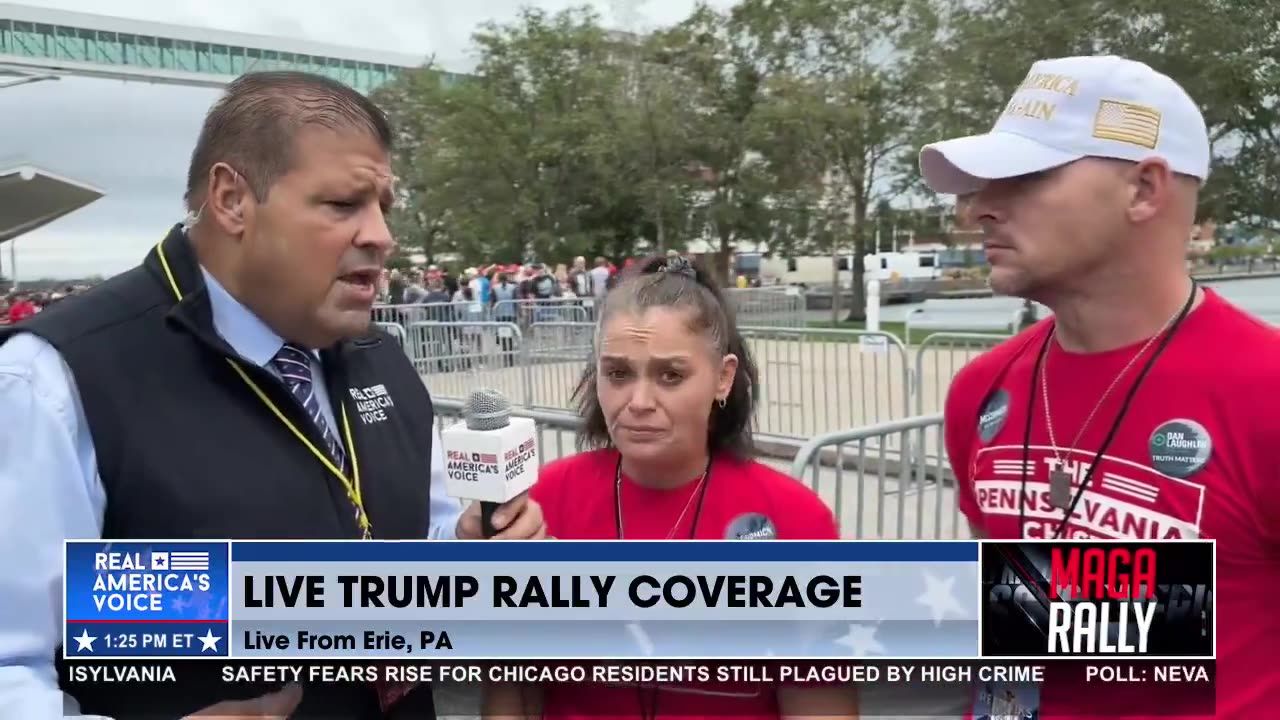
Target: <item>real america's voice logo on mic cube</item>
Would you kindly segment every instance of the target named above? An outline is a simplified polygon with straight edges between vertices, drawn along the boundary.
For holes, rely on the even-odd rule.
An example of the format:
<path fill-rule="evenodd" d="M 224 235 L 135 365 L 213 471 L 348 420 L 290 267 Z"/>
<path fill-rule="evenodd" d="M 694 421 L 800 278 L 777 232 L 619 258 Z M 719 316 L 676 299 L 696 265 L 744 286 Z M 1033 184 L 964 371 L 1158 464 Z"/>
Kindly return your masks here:
<path fill-rule="evenodd" d="M 67 658 L 132 658 L 228 657 L 229 650 L 229 542 L 123 542 L 67 540 L 65 547 L 64 582 L 65 621 L 63 655 Z"/>
<path fill-rule="evenodd" d="M 529 490 L 537 479 L 538 465 L 537 430 L 533 419 L 511 416 L 511 404 L 501 392 L 483 387 L 470 393 L 463 408 L 463 421 L 445 428 L 440 436 L 444 446 L 446 469 L 446 493 L 452 497 L 466 501 L 480 501 L 482 509 L 482 530 L 487 538 L 497 533 L 490 519 L 498 506 Z"/>
<path fill-rule="evenodd" d="M 1126 657 L 1150 659 L 1215 658 L 1214 584 L 1215 546 L 1211 539 L 1139 542 L 1087 541 L 988 541 L 981 543 L 982 611 L 981 653 L 987 657 Z"/>

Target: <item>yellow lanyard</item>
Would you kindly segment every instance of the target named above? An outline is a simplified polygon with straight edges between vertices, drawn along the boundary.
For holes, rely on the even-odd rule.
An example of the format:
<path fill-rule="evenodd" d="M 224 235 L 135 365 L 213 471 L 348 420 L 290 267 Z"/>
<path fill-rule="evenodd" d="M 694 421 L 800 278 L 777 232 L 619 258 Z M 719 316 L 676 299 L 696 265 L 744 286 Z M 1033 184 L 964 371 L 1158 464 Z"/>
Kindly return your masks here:
<path fill-rule="evenodd" d="M 341 482 L 349 499 L 356 508 L 358 522 L 364 539 L 372 539 L 372 528 L 364 507 L 361 491 L 359 464 L 344 403 L 339 399 L 339 405 L 347 453 L 351 460 L 352 468 L 352 479 L 348 479 L 341 469 L 334 465 L 328 455 L 317 448 L 286 416 L 235 360 L 226 358 L 229 364 L 254 393 L 272 412 Z M 179 302 L 183 296 L 177 284 L 166 257 L 162 242 L 155 247 L 169 283 Z"/>

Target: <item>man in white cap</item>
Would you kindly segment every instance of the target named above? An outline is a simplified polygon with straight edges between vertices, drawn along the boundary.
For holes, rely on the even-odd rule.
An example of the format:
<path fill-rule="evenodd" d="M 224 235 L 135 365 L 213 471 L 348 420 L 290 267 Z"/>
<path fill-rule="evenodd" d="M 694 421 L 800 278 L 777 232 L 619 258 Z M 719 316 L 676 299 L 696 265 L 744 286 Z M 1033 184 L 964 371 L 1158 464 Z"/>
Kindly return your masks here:
<path fill-rule="evenodd" d="M 1269 716 L 1280 701 L 1280 673 L 1274 672 L 1273 646 L 1280 640 L 1280 615 L 1273 608 L 1280 581 L 1280 333 L 1194 283 L 1187 273 L 1186 254 L 1200 186 L 1209 174 L 1210 144 L 1204 120 L 1195 103 L 1175 81 L 1144 64 L 1116 57 L 1073 57 L 1036 62 L 989 133 L 927 145 L 919 161 L 926 182 L 937 192 L 966 196 L 972 217 L 982 228 L 993 291 L 1041 302 L 1056 314 L 969 363 L 952 382 L 945 412 L 947 454 L 957 477 L 960 506 L 979 538 L 1217 538 L 1217 713 L 1219 717 Z M 1042 691 L 1042 715 L 1060 717 L 1105 700 L 1095 684 L 1087 691 L 1049 680 Z M 1187 707 L 1159 690 L 1170 707 Z"/>

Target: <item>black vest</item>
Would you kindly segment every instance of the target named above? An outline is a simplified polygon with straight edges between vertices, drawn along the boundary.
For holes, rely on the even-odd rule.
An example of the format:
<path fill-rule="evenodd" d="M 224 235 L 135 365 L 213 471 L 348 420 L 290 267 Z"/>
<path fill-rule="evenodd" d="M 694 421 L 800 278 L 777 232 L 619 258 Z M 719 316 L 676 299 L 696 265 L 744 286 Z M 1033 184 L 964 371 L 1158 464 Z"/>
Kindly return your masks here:
<path fill-rule="evenodd" d="M 104 539 L 357 539 L 360 531 L 342 483 L 280 422 L 226 361 L 237 355 L 214 330 L 207 290 L 186 236 L 176 226 L 163 242 L 165 258 L 185 299 L 178 303 L 156 250 L 139 266 L 80 296 L 64 300 L 25 322 L 0 331 L 0 344 L 15 333 L 30 332 L 45 339 L 59 351 L 75 376 L 107 498 Z M 428 533 L 433 414 L 430 396 L 409 359 L 392 339 L 371 329 L 369 335 L 321 351 L 325 382 L 340 429 L 344 405 L 360 469 L 362 494 L 375 539 L 423 539 Z M 256 696 L 272 688 L 223 685 L 216 674 L 221 662 L 185 663 L 178 671 L 179 683 L 144 690 L 135 685 L 67 685 L 63 688 L 80 700 L 83 712 L 118 718 L 178 718 L 221 700 Z M 355 684 L 304 687 L 304 700 L 294 718 L 381 718 L 371 686 Z M 289 391 L 267 371 L 242 360 L 240 366 L 317 448 L 325 447 L 320 435 Z M 429 688 L 418 688 L 392 714 L 432 718 Z"/>

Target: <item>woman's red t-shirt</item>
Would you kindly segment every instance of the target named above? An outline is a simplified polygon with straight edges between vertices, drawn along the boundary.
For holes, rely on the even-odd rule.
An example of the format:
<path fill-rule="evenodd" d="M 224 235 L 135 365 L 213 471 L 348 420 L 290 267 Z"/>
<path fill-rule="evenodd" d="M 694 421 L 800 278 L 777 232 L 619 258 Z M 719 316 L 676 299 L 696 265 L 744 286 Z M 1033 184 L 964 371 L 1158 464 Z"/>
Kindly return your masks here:
<path fill-rule="evenodd" d="M 696 481 L 670 491 L 639 486 L 623 475 L 621 494 L 625 538 L 638 540 L 689 539 L 734 539 L 730 527 L 743 515 L 756 514 L 769 518 L 781 540 L 839 540 L 839 531 L 833 513 L 817 494 L 799 481 L 758 462 L 719 456 L 714 460 L 707 479 L 701 512 L 697 514 Z M 709 683 L 662 687 L 660 691 L 633 686 L 575 685 L 544 685 L 544 717 L 548 720 L 599 720 L 603 718 L 646 718 L 655 715 L 687 718 L 777 718 L 779 714 L 775 688 L 758 684 Z M 615 450 L 598 450 L 561 459 L 544 466 L 530 494 L 542 507 L 549 535 L 559 539 L 617 539 L 614 486 L 619 455 Z M 685 515 L 671 532 L 682 511 Z"/>

